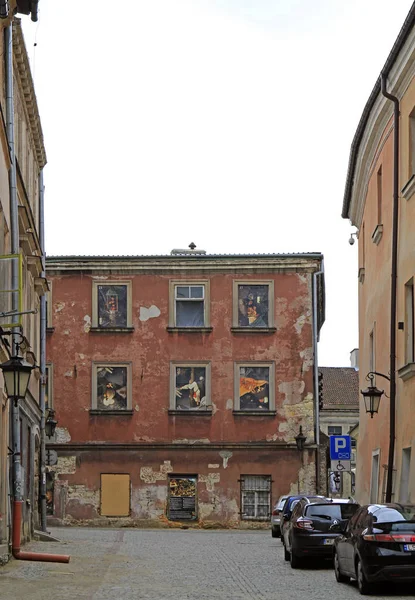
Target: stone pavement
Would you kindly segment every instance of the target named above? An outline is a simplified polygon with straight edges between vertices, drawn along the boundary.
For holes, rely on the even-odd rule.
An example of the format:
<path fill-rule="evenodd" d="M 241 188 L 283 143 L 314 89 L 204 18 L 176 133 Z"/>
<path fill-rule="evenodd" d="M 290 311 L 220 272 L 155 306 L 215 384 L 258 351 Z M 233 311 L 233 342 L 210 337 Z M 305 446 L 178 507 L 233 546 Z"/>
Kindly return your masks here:
<path fill-rule="evenodd" d="M 348 600 L 360 597 L 356 586 L 336 583 L 330 564 L 315 565 L 306 569 L 294 570 L 283 559 L 281 541 L 272 538 L 269 531 L 146 530 L 130 529 L 52 528 L 52 534 L 60 539 L 60 543 L 34 542 L 24 546 L 25 550 L 66 554 L 71 554 L 71 563 L 65 564 L 19 561 L 13 560 L 0 569 L 0 600 L 8 600 L 198 600 L 299 600 Z M 381 589 L 389 595 L 375 597 L 400 599 L 413 597 L 413 589 Z"/>

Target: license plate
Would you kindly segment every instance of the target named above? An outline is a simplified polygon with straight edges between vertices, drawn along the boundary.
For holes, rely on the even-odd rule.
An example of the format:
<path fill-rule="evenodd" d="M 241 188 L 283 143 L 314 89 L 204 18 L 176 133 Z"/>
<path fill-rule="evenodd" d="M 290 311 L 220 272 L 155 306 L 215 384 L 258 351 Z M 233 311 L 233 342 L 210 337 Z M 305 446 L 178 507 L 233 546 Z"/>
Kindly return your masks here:
<path fill-rule="evenodd" d="M 325 540 L 324 538 L 323 544 L 326 545 L 333 545 L 334 543 L 334 538 L 326 538 Z"/>
<path fill-rule="evenodd" d="M 404 547 L 404 551 L 415 551 L 415 544 L 404 544 L 403 549 Z"/>

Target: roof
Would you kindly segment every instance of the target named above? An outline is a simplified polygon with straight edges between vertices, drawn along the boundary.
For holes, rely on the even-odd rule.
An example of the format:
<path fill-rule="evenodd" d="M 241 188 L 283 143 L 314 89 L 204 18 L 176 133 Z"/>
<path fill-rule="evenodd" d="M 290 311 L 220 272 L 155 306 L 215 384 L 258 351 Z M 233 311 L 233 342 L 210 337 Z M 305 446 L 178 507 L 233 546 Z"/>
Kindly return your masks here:
<path fill-rule="evenodd" d="M 365 106 L 356 131 L 352 142 L 350 154 L 343 201 L 342 214 L 342 218 L 349 218 L 349 211 L 358 152 L 371 112 L 377 98 L 381 92 L 381 75 L 380 75 L 377 80 Z M 414 1 L 396 40 L 381 72 L 381 74 L 388 75 L 407 39 L 415 24 L 415 3 Z"/>
<path fill-rule="evenodd" d="M 319 252 L 297 253 L 262 253 L 240 254 L 210 254 L 194 251 L 186 251 L 182 253 L 151 255 L 74 255 L 48 256 L 46 260 L 53 261 L 89 260 L 93 261 L 102 260 L 137 259 L 145 259 L 166 258 L 170 259 L 187 258 L 185 259 L 194 257 L 199 259 L 208 258 L 269 258 L 289 257 L 302 258 L 315 258 L 322 259 L 323 255 Z"/>
<path fill-rule="evenodd" d="M 323 406 L 322 410 L 328 410 L 346 406 L 351 410 L 355 409 L 357 411 L 359 408 L 359 373 L 353 367 L 319 367 L 319 372 L 323 373 Z"/>

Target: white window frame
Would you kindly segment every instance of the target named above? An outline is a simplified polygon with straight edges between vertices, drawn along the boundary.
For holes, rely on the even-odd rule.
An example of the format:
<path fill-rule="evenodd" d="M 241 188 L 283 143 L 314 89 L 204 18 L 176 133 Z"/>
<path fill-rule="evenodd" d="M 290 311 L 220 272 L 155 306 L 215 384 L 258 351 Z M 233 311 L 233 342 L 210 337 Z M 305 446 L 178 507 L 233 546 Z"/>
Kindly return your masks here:
<path fill-rule="evenodd" d="M 272 361 L 263 362 L 251 361 L 238 362 L 240 361 L 234 363 L 234 412 L 241 412 L 244 414 L 251 414 L 256 415 L 260 414 L 265 416 L 268 414 L 274 414 L 275 410 L 275 363 Z M 260 409 L 256 410 L 246 410 L 240 408 L 240 367 L 269 367 L 269 406 L 268 410 L 264 410 Z"/>
<path fill-rule="evenodd" d="M 131 329 L 132 327 L 132 280 L 96 280 L 92 282 L 92 328 L 97 331 L 109 331 Z M 127 290 L 127 322 L 126 326 L 120 327 L 121 326 L 109 327 L 103 327 L 99 325 L 98 295 L 98 286 L 105 286 L 109 287 L 114 286 L 126 286 Z"/>
<path fill-rule="evenodd" d="M 381 467 L 380 462 L 380 448 L 372 451 L 371 476 L 370 481 L 370 485 L 369 502 L 374 504 L 379 501 L 379 492 L 380 470 Z M 377 473 L 374 472 L 374 467 L 376 461 L 377 465 Z M 376 497 L 374 497 L 374 490 L 376 486 Z"/>
<path fill-rule="evenodd" d="M 272 479 L 271 475 L 246 475 L 241 475 L 240 481 L 241 487 L 240 493 L 241 501 L 241 520 L 246 521 L 267 521 L 269 518 L 269 514 L 271 510 L 271 495 Z M 267 480 L 269 484 L 268 486 L 268 490 L 257 488 L 244 490 L 244 481 L 249 478 Z M 258 516 L 258 506 L 260 506 L 258 497 L 259 493 L 266 491 L 268 494 L 268 514 L 263 516 Z M 244 510 L 246 504 L 244 500 L 244 492 L 254 493 L 254 510 L 255 514 L 252 516 L 245 514 Z"/>
<path fill-rule="evenodd" d="M 91 401 L 92 411 L 96 411 L 102 414 L 114 415 L 121 414 L 132 410 L 132 362 L 126 362 L 98 361 L 100 362 L 92 362 L 92 403 Z M 123 367 L 127 368 L 127 405 L 125 409 L 110 409 L 106 410 L 97 407 L 97 379 L 98 369 L 106 367 Z"/>
<path fill-rule="evenodd" d="M 262 331 L 273 330 L 275 329 L 275 321 L 274 280 L 265 279 L 247 280 L 233 280 L 233 307 L 232 330 L 236 330 L 254 332 L 258 333 Z M 264 327 L 240 326 L 238 320 L 238 303 L 239 297 L 238 292 L 239 286 L 256 286 L 254 285 L 268 286 L 268 325 Z"/>
<path fill-rule="evenodd" d="M 182 414 L 211 414 L 212 405 L 211 392 L 211 363 L 208 361 L 197 362 L 189 361 L 170 361 L 170 391 L 169 410 Z M 202 410 L 197 408 L 185 410 L 185 409 L 176 409 L 176 367 L 189 368 L 205 368 L 205 386 L 206 408 Z"/>
<path fill-rule="evenodd" d="M 210 284 L 209 280 L 191 280 L 187 279 L 185 280 L 171 280 L 169 283 L 169 329 L 178 329 L 182 331 L 191 330 L 198 330 L 206 328 L 210 328 Z M 195 327 L 180 325 L 180 326 L 176 324 L 176 301 L 178 300 L 182 301 L 186 299 L 176 299 L 176 288 L 179 287 L 203 287 L 203 298 L 199 299 L 189 299 L 188 302 L 198 302 L 203 301 L 204 307 L 204 325 Z"/>

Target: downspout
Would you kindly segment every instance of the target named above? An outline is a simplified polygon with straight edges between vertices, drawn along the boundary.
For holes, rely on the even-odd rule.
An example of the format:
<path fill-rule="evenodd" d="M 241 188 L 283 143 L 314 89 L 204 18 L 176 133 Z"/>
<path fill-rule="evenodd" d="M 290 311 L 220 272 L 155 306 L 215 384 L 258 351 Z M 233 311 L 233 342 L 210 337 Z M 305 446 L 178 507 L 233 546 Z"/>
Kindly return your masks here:
<path fill-rule="evenodd" d="M 41 530 L 47 532 L 46 499 L 46 475 L 45 420 L 46 363 L 46 296 L 42 295 L 40 299 L 40 374 L 41 372 L 39 391 L 39 404 L 41 412 L 40 433 L 40 483 L 39 487 L 40 495 L 40 506 Z M 44 193 L 43 168 L 39 174 L 39 234 L 41 250 L 42 268 L 41 277 L 45 279 L 45 240 L 44 217 Z"/>
<path fill-rule="evenodd" d="M 12 24 L 5 28 L 5 53 L 6 103 L 6 125 L 11 164 L 9 175 L 10 215 L 11 250 L 13 254 L 19 254 L 19 237 L 16 168 L 16 163 L 14 143 L 14 105 L 13 70 Z M 12 401 L 11 413 L 12 419 L 13 478 L 13 516 L 12 539 L 12 553 L 15 559 L 52 562 L 69 562 L 70 557 L 66 555 L 55 555 L 20 551 L 22 512 L 22 504 L 21 449 L 19 405 Z M 18 289 L 18 269 L 14 266 L 12 270 L 12 289 Z M 17 352 L 16 336 L 17 328 L 13 328 L 12 343 L 12 355 L 16 356 Z M 19 310 L 17 294 L 13 294 L 12 303 L 12 308 L 17 311 Z"/>
<path fill-rule="evenodd" d="M 320 493 L 320 428 L 319 405 L 318 376 L 318 349 L 317 345 L 319 337 L 318 324 L 318 277 L 324 276 L 324 259 L 322 259 L 321 266 L 321 270 L 313 273 L 313 287 L 312 291 L 313 309 L 313 332 L 314 380 L 314 392 L 315 414 L 315 425 L 314 438 L 316 446 L 316 493 Z"/>
<path fill-rule="evenodd" d="M 383 95 L 394 103 L 394 135 L 393 158 L 394 163 L 393 170 L 393 210 L 392 233 L 392 253 L 391 276 L 391 303 L 390 326 L 390 367 L 389 371 L 390 379 L 390 407 L 389 430 L 389 447 L 387 471 L 387 480 L 385 502 L 392 502 L 393 484 L 393 471 L 395 444 L 396 398 L 396 329 L 397 307 L 397 264 L 398 242 L 399 195 L 399 102 L 398 98 L 387 92 L 386 88 L 387 76 L 385 72 L 381 72 L 381 90 Z"/>

